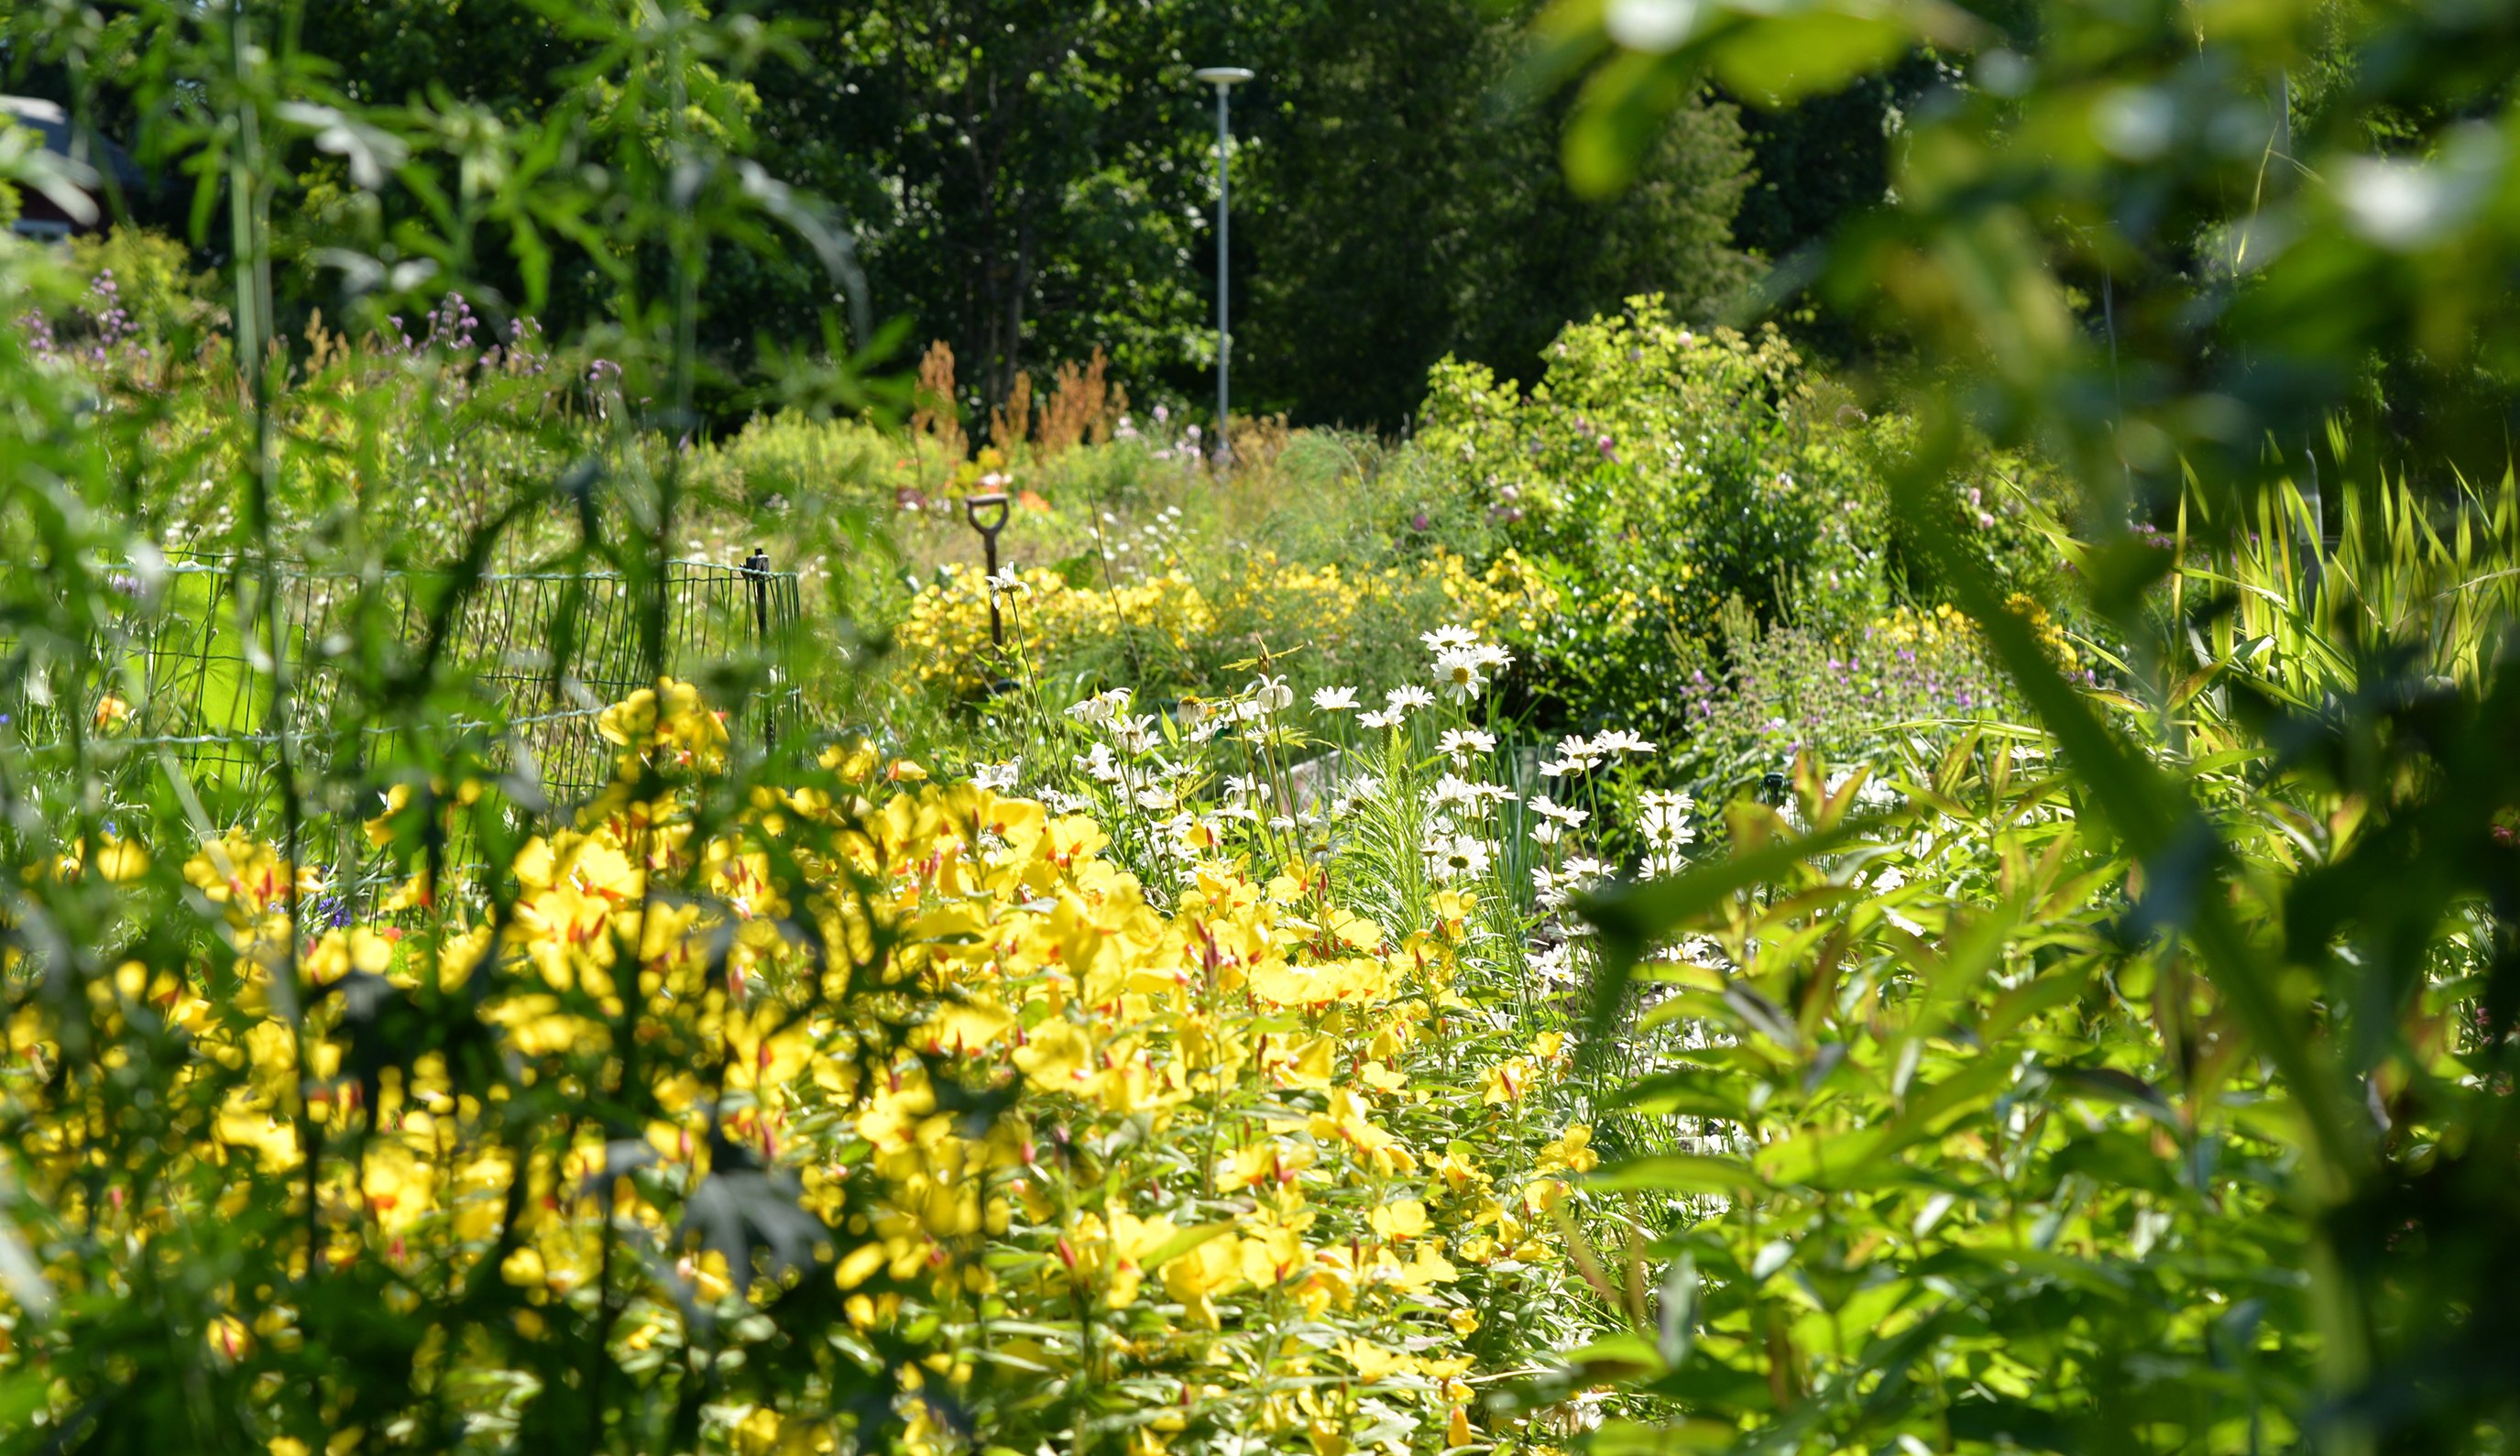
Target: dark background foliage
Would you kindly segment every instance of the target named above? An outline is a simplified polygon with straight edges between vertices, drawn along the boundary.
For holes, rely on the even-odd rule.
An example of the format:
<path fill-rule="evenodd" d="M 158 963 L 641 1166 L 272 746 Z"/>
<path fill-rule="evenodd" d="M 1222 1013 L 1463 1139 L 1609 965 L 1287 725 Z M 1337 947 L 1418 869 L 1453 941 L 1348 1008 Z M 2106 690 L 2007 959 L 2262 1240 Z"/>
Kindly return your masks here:
<path fill-rule="evenodd" d="M 1214 357 L 1213 104 L 1189 70 L 1230 61 L 1260 72 L 1236 98 L 1234 263 L 1238 406 L 1311 422 L 1406 430 L 1432 363 L 1450 353 L 1528 384 L 1558 328 L 1654 291 L 1693 317 L 1709 318 L 1759 272 L 1756 254 L 1779 258 L 1883 196 L 1892 122 L 1932 75 L 1922 62 L 1791 110 L 1760 114 L 1709 93 L 1682 108 L 1624 197 L 1603 204 L 1576 200 L 1557 165 L 1566 97 L 1527 97 L 1513 83 L 1533 7 L 1424 0 L 1058 5 L 1037 0 L 902 0 L 881 4 L 798 3 L 762 14 L 766 32 L 793 38 L 787 60 L 750 70 L 752 152 L 783 181 L 832 200 L 855 233 L 878 319 L 905 318 L 913 345 L 941 338 L 956 350 L 966 410 L 980 419 L 1015 378 L 1102 348 L 1138 399 L 1205 400 Z M 463 113 L 479 127 L 530 130 L 566 95 L 564 71 L 588 54 L 530 0 L 309 0 L 298 20 L 301 41 L 357 102 Z M 807 344 L 831 288 L 815 258 L 717 247 L 703 288 L 701 405 L 722 426 L 742 418 L 760 343 Z M 295 159 L 308 191 L 280 199 L 281 295 L 282 319 L 338 313 L 339 279 L 301 262 L 338 229 L 337 160 L 307 150 Z M 610 305 L 602 272 L 563 251 L 553 277 L 547 328 L 563 332 Z M 184 233 L 193 201 L 188 177 L 133 201 L 139 219 Z M 1807 307 L 1793 327 L 1832 356 L 1867 346 L 1847 326 Z M 92 118 L 100 133 L 135 142 L 148 123 L 106 89 Z M 8 86 L 33 95 L 68 94 L 53 70 L 19 65 Z M 219 261 L 222 239 L 198 238 L 205 264 Z"/>

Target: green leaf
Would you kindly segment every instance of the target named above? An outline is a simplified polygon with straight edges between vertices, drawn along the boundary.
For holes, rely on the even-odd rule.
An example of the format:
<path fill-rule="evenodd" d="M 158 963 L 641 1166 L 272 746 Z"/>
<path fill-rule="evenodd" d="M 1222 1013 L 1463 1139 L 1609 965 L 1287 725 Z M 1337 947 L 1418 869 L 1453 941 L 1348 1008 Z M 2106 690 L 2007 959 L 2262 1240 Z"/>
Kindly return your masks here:
<path fill-rule="evenodd" d="M 1677 1367 L 1686 1363 L 1692 1349 L 1700 1314 L 1701 1285 L 1693 1255 L 1684 1251 L 1669 1267 L 1660 1289 L 1657 1350 L 1665 1367 Z"/>
<path fill-rule="evenodd" d="M 1915 1170 L 1891 1160 L 1899 1152 L 1941 1131 L 2013 1083 L 2016 1068 L 2010 1058 L 1988 1056 L 1975 1059 L 1955 1074 L 1915 1090 L 1896 1117 L 1871 1127 L 1805 1131 L 1763 1148 L 1756 1157 L 1757 1173 L 1772 1185 L 1833 1189 L 1875 1187 L 1918 1177 Z"/>
<path fill-rule="evenodd" d="M 2062 1090 L 2139 1110 L 2167 1126 L 2178 1126 L 2176 1112 L 2167 1096 L 2154 1086 L 2127 1072 L 2115 1069 L 2050 1068 L 2048 1074 Z"/>
<path fill-rule="evenodd" d="M 1152 1272 L 1171 1260 L 1233 1229 L 1235 1225 L 1229 1221 L 1197 1226 L 1183 1230 L 1159 1247 L 1140 1265 L 1146 1272 Z"/>
<path fill-rule="evenodd" d="M 1660 1374 L 1664 1364 L 1654 1345 L 1642 1337 L 1632 1333 L 1621 1333 L 1566 1352 L 1565 1358 L 1579 1368 L 1588 1382 L 1630 1379 Z"/>
<path fill-rule="evenodd" d="M 1616 1020 L 1636 964 L 1649 942 L 1679 924 L 1715 907 L 1731 894 L 1766 883 L 1812 856 L 1841 849 L 1875 822 L 1850 819 L 1817 835 L 1778 842 L 1673 879 L 1650 882 L 1606 895 L 1583 897 L 1574 908 L 1599 930 L 1600 968 L 1592 986 L 1590 1010 L 1578 1053 L 1579 1067 L 1591 1068 Z"/>
<path fill-rule="evenodd" d="M 1560 155 L 1570 188 L 1581 197 L 1600 200 L 1625 189 L 1664 118 L 1685 100 L 1696 68 L 1691 60 L 1628 53 L 1619 55 L 1601 68 L 1586 86 L 1583 100 L 1568 126 Z"/>
<path fill-rule="evenodd" d="M 1738 1076 L 1707 1069 L 1688 1069 L 1659 1074 L 1632 1085 L 1613 1095 L 1613 1106 L 1630 1108 L 1648 1115 L 1711 1116 L 1739 1120 L 1746 1111 L 1747 1084 Z"/>
<path fill-rule="evenodd" d="M 2091 967 L 2087 964 L 2042 976 L 2005 993 L 1989 1012 L 1979 1031 L 1990 1043 L 2010 1034 L 2016 1027 L 2042 1012 L 2079 997 L 2090 980 Z"/>
<path fill-rule="evenodd" d="M 2109 726 L 2054 664 L 2027 620 L 2005 606 L 1984 564 L 1936 527 L 1938 482 L 1958 439 L 1957 418 L 1948 407 L 1935 412 L 1920 447 L 1890 472 L 1893 509 L 1916 526 L 1915 538 L 1945 574 L 1958 601 L 2058 743 L 2083 791 L 2144 863 L 2149 881 L 2161 882 L 2167 874 L 2189 881 L 2193 921 L 2186 932 L 2251 1035 L 2300 1095 L 2313 1154 L 2336 1194 L 2335 1178 L 2366 1162 L 2367 1154 L 2351 1131 L 2343 1096 L 2304 1016 L 2278 996 L 2272 969 L 2239 932 L 2221 887 L 2228 856 L 2193 852 L 2200 842 L 2219 852 L 2221 841 L 2183 793 Z"/>
<path fill-rule="evenodd" d="M 1747 1164 L 1737 1160 L 1696 1155 L 1671 1155 L 1638 1160 L 1598 1170 L 1584 1179 L 1583 1186 L 1590 1191 L 1650 1191 L 1700 1194 L 1718 1194 L 1758 1189 L 1761 1181 Z"/>
<path fill-rule="evenodd" d="M 1752 102 L 1782 107 L 1816 94 L 1836 90 L 1857 76 L 1883 68 L 1907 52 L 1916 38 L 1907 23 L 1884 16 L 1855 16 L 1833 9 L 1755 22 L 1732 31 L 1709 47 L 1709 60 L 1716 74 L 1732 93 Z"/>
<path fill-rule="evenodd" d="M 1874 1158 L 1884 1150 L 1885 1128 L 1860 1128 L 1828 1131 L 1809 1130 L 1762 1148 L 1755 1162 L 1761 1177 L 1773 1186 L 1844 1187 L 1872 1168 Z"/>
<path fill-rule="evenodd" d="M 1593 1456 L 1662 1456 L 1666 1453 L 1710 1452 L 1730 1449 L 1742 1433 L 1731 1424 L 1702 1418 L 1679 1417 L 1660 1425 L 1622 1420 L 1606 1421 L 1593 1433 L 1586 1446 Z"/>
<path fill-rule="evenodd" d="M 1751 1412 L 1765 1413 L 1775 1410 L 1775 1392 L 1758 1372 L 1736 1369 L 1701 1355 L 1685 1367 L 1676 1368 L 1644 1388 L 1649 1393 L 1686 1402 L 1690 1408 L 1701 1411 Z"/>

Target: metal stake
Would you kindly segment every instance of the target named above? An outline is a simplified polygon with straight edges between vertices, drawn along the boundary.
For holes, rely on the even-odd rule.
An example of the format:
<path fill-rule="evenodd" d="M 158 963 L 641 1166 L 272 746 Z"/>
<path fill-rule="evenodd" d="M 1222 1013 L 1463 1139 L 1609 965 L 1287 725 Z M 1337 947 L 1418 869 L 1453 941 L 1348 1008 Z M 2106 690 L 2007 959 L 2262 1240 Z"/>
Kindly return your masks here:
<path fill-rule="evenodd" d="M 1008 521 L 1011 507 L 1010 497 L 1002 491 L 968 496 L 965 501 L 967 520 L 983 538 L 988 586 L 992 644 L 1003 655 L 1004 642 L 1002 618 L 994 579 L 998 573 L 997 539 Z M 995 507 L 995 520 L 983 523 L 979 512 L 986 507 Z"/>

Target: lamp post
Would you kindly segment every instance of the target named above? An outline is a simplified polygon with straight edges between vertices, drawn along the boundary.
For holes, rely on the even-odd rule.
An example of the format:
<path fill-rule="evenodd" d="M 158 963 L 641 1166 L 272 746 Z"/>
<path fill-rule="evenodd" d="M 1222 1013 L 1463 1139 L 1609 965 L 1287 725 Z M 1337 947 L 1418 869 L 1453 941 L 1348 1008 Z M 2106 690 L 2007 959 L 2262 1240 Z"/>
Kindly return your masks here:
<path fill-rule="evenodd" d="M 1229 224 L 1228 174 L 1228 152 L 1230 140 L 1229 93 L 1232 86 L 1253 79 L 1253 70 L 1233 67 L 1208 67 L 1193 70 L 1193 79 L 1215 87 L 1218 140 L 1217 145 L 1217 456 L 1220 474 L 1230 473 L 1229 393 L 1230 343 L 1228 228 Z"/>

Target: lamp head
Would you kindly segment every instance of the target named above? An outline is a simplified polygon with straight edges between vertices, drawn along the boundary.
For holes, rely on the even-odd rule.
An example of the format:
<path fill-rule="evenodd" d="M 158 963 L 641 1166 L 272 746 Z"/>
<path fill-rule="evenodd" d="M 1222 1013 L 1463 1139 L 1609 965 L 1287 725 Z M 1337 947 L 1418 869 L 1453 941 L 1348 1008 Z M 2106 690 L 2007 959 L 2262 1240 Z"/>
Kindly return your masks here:
<path fill-rule="evenodd" d="M 1214 86 L 1221 92 L 1234 85 L 1251 80 L 1255 73 L 1247 68 L 1233 67 L 1208 67 L 1193 70 L 1193 79 Z"/>

